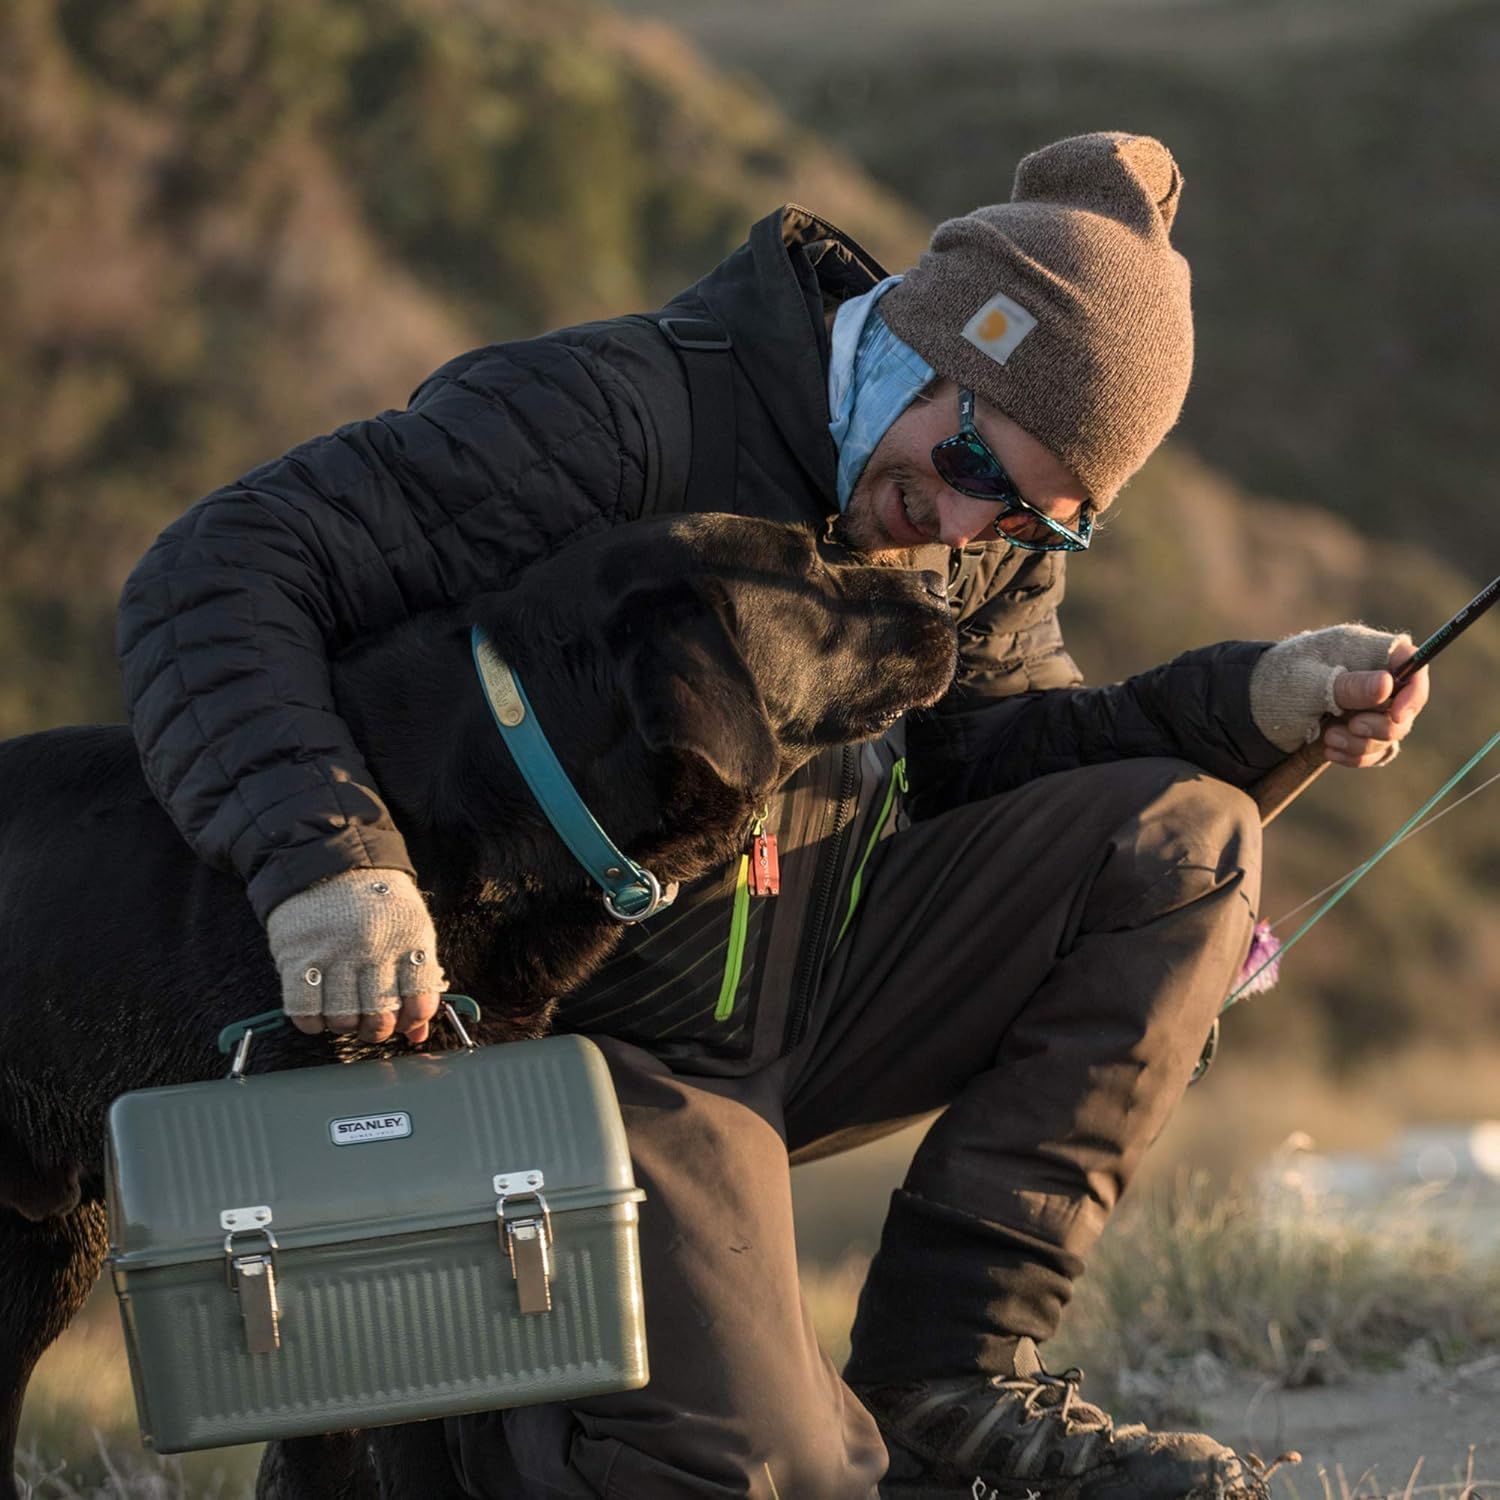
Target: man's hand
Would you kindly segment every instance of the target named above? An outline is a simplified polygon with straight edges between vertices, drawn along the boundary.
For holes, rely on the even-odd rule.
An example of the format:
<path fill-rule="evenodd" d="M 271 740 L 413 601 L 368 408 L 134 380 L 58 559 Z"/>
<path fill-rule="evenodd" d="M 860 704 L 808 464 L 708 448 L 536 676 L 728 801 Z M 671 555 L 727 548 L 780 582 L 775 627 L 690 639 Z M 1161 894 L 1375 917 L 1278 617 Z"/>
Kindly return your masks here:
<path fill-rule="evenodd" d="M 1346 671 L 1334 681 L 1334 697 L 1340 709 L 1353 715 L 1346 725 L 1331 727 L 1322 735 L 1326 758 L 1332 763 L 1355 768 L 1366 768 L 1389 763 L 1429 699 L 1430 685 L 1428 668 L 1424 667 L 1403 684 L 1392 700 L 1395 682 L 1391 671 Z M 1401 635 L 1390 650 L 1389 667 L 1396 668 L 1416 652 L 1411 638 Z"/>
<path fill-rule="evenodd" d="M 1269 648 L 1254 666 L 1249 685 L 1251 709 L 1256 725 L 1275 746 L 1290 753 L 1322 736 L 1325 756 L 1332 763 L 1361 768 L 1384 764 L 1394 757 L 1429 694 L 1428 674 L 1424 667 L 1389 701 L 1395 688 L 1393 672 L 1415 649 L 1409 637 L 1377 631 L 1358 624 L 1345 624 L 1290 637 Z M 1329 714 L 1353 714 L 1347 723 L 1321 730 L 1322 719 Z"/>
<path fill-rule="evenodd" d="M 268 917 L 267 934 L 281 980 L 283 1007 L 299 1030 L 309 1033 L 358 1031 L 363 1040 L 380 1043 L 400 1030 L 414 1046 L 425 1041 L 446 980 L 437 961 L 435 931 L 421 894 L 411 876 L 396 870 L 353 870 L 313 886 L 277 906 Z"/>

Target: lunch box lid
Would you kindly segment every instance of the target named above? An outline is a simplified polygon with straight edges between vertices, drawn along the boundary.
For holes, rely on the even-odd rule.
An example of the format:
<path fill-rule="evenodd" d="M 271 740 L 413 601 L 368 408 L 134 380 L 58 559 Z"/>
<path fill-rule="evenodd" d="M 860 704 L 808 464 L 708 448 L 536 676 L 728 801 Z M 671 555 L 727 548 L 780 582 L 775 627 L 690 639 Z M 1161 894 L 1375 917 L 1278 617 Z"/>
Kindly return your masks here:
<path fill-rule="evenodd" d="M 223 1258 L 231 1230 L 237 1248 L 253 1249 L 269 1229 L 279 1251 L 495 1221 L 503 1197 L 510 1212 L 551 1213 L 639 1201 L 612 1082 L 602 1052 L 584 1037 L 560 1036 L 534 1041 L 300 1069 L 132 1092 L 117 1099 L 108 1114 L 111 1259 L 118 1270 Z"/>

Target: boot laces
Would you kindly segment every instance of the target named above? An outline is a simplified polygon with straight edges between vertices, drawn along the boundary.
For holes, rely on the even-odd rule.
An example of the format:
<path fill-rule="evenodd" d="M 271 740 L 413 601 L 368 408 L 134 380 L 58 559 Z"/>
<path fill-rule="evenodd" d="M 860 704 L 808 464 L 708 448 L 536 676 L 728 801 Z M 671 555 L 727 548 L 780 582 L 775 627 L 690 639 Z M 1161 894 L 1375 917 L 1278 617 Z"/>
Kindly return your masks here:
<path fill-rule="evenodd" d="M 1079 1391 L 1084 1371 L 1075 1367 L 1055 1375 L 1043 1370 L 1027 1376 L 993 1376 L 990 1383 L 997 1389 L 1013 1392 L 1021 1398 L 1022 1422 L 1043 1420 L 1050 1417 L 1060 1422 L 1065 1433 L 1100 1432 L 1108 1439 L 1113 1436 L 1113 1419 L 1101 1408 L 1081 1398 Z"/>

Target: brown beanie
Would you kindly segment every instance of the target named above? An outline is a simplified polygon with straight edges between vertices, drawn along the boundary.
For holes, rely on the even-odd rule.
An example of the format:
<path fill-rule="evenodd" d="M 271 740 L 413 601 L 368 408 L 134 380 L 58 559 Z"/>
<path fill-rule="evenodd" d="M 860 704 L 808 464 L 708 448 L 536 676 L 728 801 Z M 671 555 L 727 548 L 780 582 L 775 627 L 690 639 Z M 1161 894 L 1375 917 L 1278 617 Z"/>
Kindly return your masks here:
<path fill-rule="evenodd" d="M 1010 203 L 986 207 L 939 225 L 921 262 L 881 300 L 880 311 L 890 329 L 925 358 L 938 374 L 956 380 L 1012 418 L 1079 476 L 1095 506 L 1106 507 L 1176 422 L 1190 379 L 1193 346 L 1188 265 L 1168 239 L 1183 179 L 1170 152 L 1154 138 L 1111 132 L 1068 138 L 1029 155 L 1018 166 Z"/>

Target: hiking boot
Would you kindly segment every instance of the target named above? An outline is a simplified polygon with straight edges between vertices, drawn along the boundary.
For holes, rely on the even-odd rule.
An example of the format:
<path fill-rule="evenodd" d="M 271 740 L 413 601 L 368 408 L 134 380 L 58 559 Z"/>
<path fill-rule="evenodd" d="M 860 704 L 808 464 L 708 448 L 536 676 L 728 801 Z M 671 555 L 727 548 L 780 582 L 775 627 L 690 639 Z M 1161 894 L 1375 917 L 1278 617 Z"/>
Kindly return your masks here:
<path fill-rule="evenodd" d="M 1206 1434 L 1154 1433 L 1142 1425 L 1117 1426 L 1107 1413 L 1079 1397 L 1080 1370 L 1052 1376 L 1043 1369 L 1032 1340 L 1020 1339 L 1012 1375 L 963 1377 L 854 1389 L 875 1418 L 890 1453 L 890 1466 L 879 1493 L 890 1500 L 1147 1500 L 1267 1500 L 1268 1492 L 1260 1473 Z"/>

